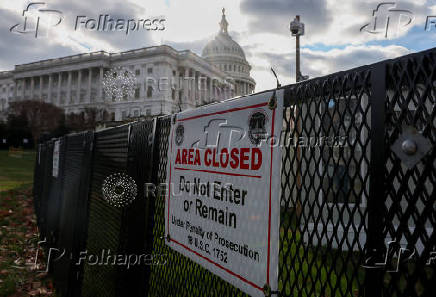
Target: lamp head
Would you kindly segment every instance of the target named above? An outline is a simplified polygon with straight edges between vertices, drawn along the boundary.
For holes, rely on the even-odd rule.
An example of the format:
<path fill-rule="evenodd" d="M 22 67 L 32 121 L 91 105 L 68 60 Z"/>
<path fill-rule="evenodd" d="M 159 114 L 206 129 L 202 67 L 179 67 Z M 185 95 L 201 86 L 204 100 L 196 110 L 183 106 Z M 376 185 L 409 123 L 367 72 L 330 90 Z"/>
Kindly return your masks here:
<path fill-rule="evenodd" d="M 290 24 L 290 30 L 292 34 L 292 36 L 300 36 L 304 35 L 304 25 L 303 23 L 299 21 L 299 17 L 297 16 Z"/>

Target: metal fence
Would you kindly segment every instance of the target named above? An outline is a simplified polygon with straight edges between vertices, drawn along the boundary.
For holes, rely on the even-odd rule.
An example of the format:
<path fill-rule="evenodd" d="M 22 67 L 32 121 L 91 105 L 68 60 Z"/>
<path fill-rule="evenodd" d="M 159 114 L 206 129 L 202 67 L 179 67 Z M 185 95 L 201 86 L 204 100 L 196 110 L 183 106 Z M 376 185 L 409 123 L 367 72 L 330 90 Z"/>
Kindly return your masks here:
<path fill-rule="evenodd" d="M 436 192 L 436 113 L 435 109 L 436 87 L 436 49 L 427 51 L 283 87 L 286 92 L 282 135 L 281 208 L 279 266 L 279 296 L 436 296 L 436 231 Z M 164 241 L 164 197 L 144 197 L 144 183 L 160 184 L 166 181 L 167 149 L 171 116 L 130 124 L 100 132 L 69 135 L 60 139 L 59 172 L 57 177 L 52 177 L 54 140 L 39 144 L 35 169 L 34 200 L 41 236 L 47 239 L 46 248 L 66 249 L 68 257 L 53 263 L 50 268 L 55 278 L 56 287 L 62 296 L 244 296 L 242 292 L 187 258 L 168 248 Z M 124 173 L 132 177 L 137 187 L 137 198 L 127 207 L 119 208 L 112 206 L 102 198 L 102 189 L 108 176 Z M 84 251 L 98 256 L 104 250 L 109 250 L 114 254 L 142 254 L 164 256 L 167 264 L 130 267 L 94 264 L 80 261 Z"/>

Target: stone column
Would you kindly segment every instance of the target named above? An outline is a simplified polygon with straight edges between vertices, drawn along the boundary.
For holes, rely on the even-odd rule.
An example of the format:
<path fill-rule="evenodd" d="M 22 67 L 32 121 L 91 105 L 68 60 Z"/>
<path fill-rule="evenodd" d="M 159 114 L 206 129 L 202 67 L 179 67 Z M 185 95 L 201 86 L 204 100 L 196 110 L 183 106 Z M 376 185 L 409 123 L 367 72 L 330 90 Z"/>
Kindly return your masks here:
<path fill-rule="evenodd" d="M 58 75 L 58 86 L 57 84 L 58 89 L 57 92 L 58 90 L 57 101 L 57 105 L 61 105 L 61 88 L 62 76 L 62 72 L 59 72 Z"/>
<path fill-rule="evenodd" d="M 171 84 L 172 85 L 174 85 L 174 90 L 175 94 L 174 98 L 174 102 L 178 102 L 179 98 L 178 97 L 180 88 L 179 83 L 179 72 L 177 68 L 175 71 L 175 75 Z"/>
<path fill-rule="evenodd" d="M 42 96 L 43 90 L 43 78 L 42 74 L 39 78 L 39 99 L 40 101 L 44 98 Z"/>
<path fill-rule="evenodd" d="M 104 102 L 103 93 L 103 84 L 102 84 L 104 76 L 103 67 L 100 67 L 99 70 L 99 75 L 98 92 L 98 97 L 100 102 Z"/>
<path fill-rule="evenodd" d="M 201 99 L 201 90 L 199 85 L 200 81 L 200 77 L 201 73 L 193 69 L 193 78 L 194 76 L 193 85 L 194 85 L 193 90 L 194 98 L 193 102 L 195 106 L 201 102 L 200 97 Z"/>
<path fill-rule="evenodd" d="M 81 101 L 81 84 L 82 76 L 81 69 L 79 69 L 78 71 L 78 75 L 77 92 L 77 102 L 80 103 Z"/>
<path fill-rule="evenodd" d="M 87 95 L 87 99 L 88 103 L 91 103 L 91 99 L 92 91 L 91 93 L 92 87 L 92 68 L 89 68 L 88 73 L 88 84 Z"/>
<path fill-rule="evenodd" d="M 205 100 L 205 87 L 206 85 L 204 79 L 205 81 L 205 77 L 202 72 L 201 74 L 200 72 L 199 77 L 199 98 L 200 104 L 204 104 L 203 103 Z"/>
<path fill-rule="evenodd" d="M 208 88 L 209 86 L 208 102 L 211 102 L 213 97 L 213 80 L 210 76 L 208 79 L 209 79 L 209 83 Z"/>
<path fill-rule="evenodd" d="M 185 102 L 181 101 L 186 104 L 188 103 L 190 98 L 188 97 L 189 93 L 188 91 L 189 89 L 189 79 L 188 81 L 189 76 L 189 72 L 188 68 L 186 68 L 184 69 L 183 86 L 183 98 Z"/>
<path fill-rule="evenodd" d="M 196 79 L 195 75 L 195 71 L 192 67 L 189 76 L 189 87 L 191 91 L 191 98 L 188 100 L 192 103 L 191 104 L 195 105 L 195 97 L 197 94 L 197 89 L 195 86 Z"/>
<path fill-rule="evenodd" d="M 19 80 L 17 79 L 13 82 L 15 83 L 14 90 L 13 99 L 14 101 L 18 101 L 17 99 L 18 95 L 17 97 L 18 93 L 18 88 Z"/>
<path fill-rule="evenodd" d="M 34 77 L 31 77 L 31 82 L 30 95 L 30 99 L 33 100 L 34 98 L 33 99 L 34 93 Z"/>
<path fill-rule="evenodd" d="M 52 100 L 52 75 L 50 72 L 49 76 L 48 89 L 48 101 L 49 103 L 53 103 Z"/>
<path fill-rule="evenodd" d="M 218 80 L 216 80 L 215 83 L 214 91 L 215 93 L 215 98 L 218 102 L 220 99 L 220 92 L 219 94 L 220 90 L 220 84 Z"/>
<path fill-rule="evenodd" d="M 71 86 L 72 76 L 72 72 L 70 71 L 68 71 L 68 75 L 67 88 L 67 94 L 66 96 L 68 104 L 73 104 L 74 102 L 73 103 L 73 98 L 71 96 Z"/>

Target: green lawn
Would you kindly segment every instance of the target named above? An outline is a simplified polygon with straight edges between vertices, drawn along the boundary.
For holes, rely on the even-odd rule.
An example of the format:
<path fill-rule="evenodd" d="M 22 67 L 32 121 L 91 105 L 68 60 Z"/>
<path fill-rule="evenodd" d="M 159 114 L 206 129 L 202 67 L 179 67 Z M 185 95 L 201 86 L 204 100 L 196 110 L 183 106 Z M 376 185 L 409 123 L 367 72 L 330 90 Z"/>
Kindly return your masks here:
<path fill-rule="evenodd" d="M 34 151 L 26 151 L 12 152 L 0 150 L 0 297 L 35 296 L 54 296 L 52 280 L 47 274 L 38 272 L 45 265 L 46 261 L 42 253 L 38 257 L 36 266 L 34 265 L 36 252 L 41 249 L 37 244 L 39 236 L 34 213 L 32 191 L 34 164 L 36 155 Z"/>
<path fill-rule="evenodd" d="M 33 184 L 33 176 L 35 157 L 35 151 L 26 151 L 10 153 L 9 151 L 5 150 L 0 150 L 0 192 L 2 192 L 27 186 Z"/>

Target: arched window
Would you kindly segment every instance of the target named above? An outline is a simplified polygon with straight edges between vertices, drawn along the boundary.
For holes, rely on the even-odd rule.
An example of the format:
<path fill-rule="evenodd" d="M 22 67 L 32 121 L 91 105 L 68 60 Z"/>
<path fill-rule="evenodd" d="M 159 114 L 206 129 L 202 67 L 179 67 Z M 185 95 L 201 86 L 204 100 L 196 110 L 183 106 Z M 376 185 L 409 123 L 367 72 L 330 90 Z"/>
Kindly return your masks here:
<path fill-rule="evenodd" d="M 147 91 L 147 98 L 151 98 L 153 95 L 153 90 L 152 86 L 148 86 Z"/>

